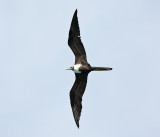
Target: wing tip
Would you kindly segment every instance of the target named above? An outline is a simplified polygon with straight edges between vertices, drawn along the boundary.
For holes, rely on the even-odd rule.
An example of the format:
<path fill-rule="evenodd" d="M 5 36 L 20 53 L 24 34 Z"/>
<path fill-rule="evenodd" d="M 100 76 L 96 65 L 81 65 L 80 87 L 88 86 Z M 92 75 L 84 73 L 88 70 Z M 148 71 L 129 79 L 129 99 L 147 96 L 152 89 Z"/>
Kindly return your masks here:
<path fill-rule="evenodd" d="M 76 113 L 73 113 L 75 121 L 76 124 L 79 129 L 79 125 L 80 115 L 78 117 L 74 114 Z"/>
<path fill-rule="evenodd" d="M 79 130 L 79 122 L 76 122 L 76 124 Z"/>
<path fill-rule="evenodd" d="M 77 15 L 78 10 L 76 8 L 74 15 L 74 16 L 78 16 Z"/>

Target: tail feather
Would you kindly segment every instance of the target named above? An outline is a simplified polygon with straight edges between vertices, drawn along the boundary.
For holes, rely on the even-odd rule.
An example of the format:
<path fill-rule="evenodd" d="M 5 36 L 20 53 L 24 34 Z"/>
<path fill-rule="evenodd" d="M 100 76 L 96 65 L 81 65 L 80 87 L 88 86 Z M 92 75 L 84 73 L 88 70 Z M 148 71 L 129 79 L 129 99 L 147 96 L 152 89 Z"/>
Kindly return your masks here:
<path fill-rule="evenodd" d="M 90 70 L 95 71 L 107 71 L 112 70 L 112 68 L 106 67 L 92 67 L 92 69 Z"/>

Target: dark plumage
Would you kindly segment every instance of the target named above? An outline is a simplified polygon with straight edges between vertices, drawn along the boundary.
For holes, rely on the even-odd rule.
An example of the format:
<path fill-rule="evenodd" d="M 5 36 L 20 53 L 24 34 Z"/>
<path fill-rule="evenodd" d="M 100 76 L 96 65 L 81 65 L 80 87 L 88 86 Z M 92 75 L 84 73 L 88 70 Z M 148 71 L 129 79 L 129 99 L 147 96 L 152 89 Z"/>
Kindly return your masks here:
<path fill-rule="evenodd" d="M 77 10 L 76 10 L 73 16 L 73 19 L 72 20 L 70 29 L 69 34 L 68 44 L 72 50 L 75 56 L 75 64 L 82 63 L 84 65 L 88 64 L 87 61 L 86 53 L 82 42 L 81 41 L 79 26 L 78 21 L 77 14 Z"/>
<path fill-rule="evenodd" d="M 77 125 L 79 128 L 79 121 L 81 113 L 82 105 L 82 97 L 84 93 L 86 86 L 87 83 L 87 79 L 88 73 L 76 74 L 75 72 L 76 79 L 72 88 L 70 92 L 70 96 L 71 104 L 72 109 L 74 118 Z"/>
<path fill-rule="evenodd" d="M 99 71 L 112 70 L 112 68 L 106 67 L 91 67 L 89 63 L 87 62 L 87 58 L 85 50 L 82 42 L 81 41 L 79 26 L 78 21 L 77 14 L 77 10 L 76 10 L 73 16 L 69 33 L 68 44 L 75 56 L 75 65 L 68 70 L 72 70 L 76 73 L 75 74 L 76 79 L 72 88 L 70 92 L 70 97 L 71 105 L 73 113 L 74 118 L 77 126 L 79 129 L 79 122 L 81 113 L 82 105 L 82 97 L 84 93 L 86 87 L 88 74 L 92 71 Z"/>

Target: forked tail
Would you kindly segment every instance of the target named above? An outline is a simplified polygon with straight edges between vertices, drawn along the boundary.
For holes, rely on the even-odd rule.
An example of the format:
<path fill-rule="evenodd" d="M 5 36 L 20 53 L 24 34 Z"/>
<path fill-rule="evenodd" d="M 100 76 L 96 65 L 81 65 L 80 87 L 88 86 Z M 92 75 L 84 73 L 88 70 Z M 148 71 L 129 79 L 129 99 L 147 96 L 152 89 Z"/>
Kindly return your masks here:
<path fill-rule="evenodd" d="M 91 71 L 107 71 L 112 70 L 112 68 L 106 67 L 92 67 Z"/>

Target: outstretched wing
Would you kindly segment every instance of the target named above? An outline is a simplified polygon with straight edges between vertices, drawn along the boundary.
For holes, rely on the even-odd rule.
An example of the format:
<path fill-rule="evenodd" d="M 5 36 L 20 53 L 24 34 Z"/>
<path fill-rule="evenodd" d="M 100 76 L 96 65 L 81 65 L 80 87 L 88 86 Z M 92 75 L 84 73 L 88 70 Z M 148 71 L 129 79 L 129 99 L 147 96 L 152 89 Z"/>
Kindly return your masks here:
<path fill-rule="evenodd" d="M 79 121 L 81 113 L 82 105 L 82 97 L 84 93 L 86 87 L 87 81 L 87 79 L 88 73 L 84 73 L 80 74 L 75 73 L 76 77 L 76 79 L 72 88 L 70 92 L 70 98 L 72 110 L 75 121 L 78 128 L 79 128 Z"/>
<path fill-rule="evenodd" d="M 83 64 L 87 64 L 87 59 L 85 50 L 83 45 L 81 41 L 79 26 L 78 21 L 77 12 L 77 8 L 73 16 L 71 24 L 69 33 L 68 44 L 71 49 L 73 52 L 75 56 L 75 64 L 79 63 Z"/>

